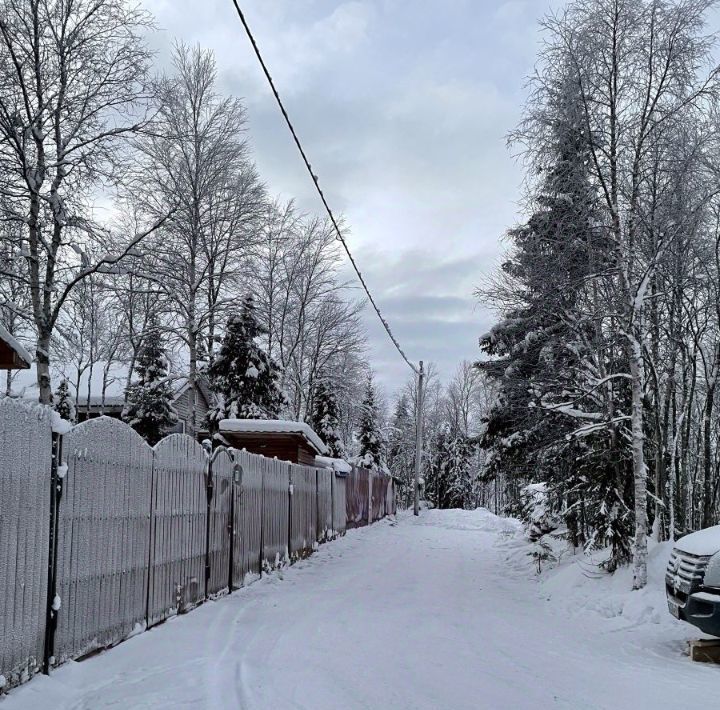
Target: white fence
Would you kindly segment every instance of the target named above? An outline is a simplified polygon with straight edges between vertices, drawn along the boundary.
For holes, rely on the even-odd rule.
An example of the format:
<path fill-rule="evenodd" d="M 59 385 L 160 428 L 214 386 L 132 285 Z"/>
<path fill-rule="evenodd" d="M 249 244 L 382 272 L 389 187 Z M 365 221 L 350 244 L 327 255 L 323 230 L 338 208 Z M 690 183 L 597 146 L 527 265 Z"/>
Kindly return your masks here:
<path fill-rule="evenodd" d="M 0 690 L 22 682 L 38 671 L 118 643 L 134 633 L 257 579 L 263 573 L 310 554 L 316 545 L 345 532 L 347 515 L 347 479 L 329 470 L 297 465 L 220 447 L 210 456 L 191 437 L 173 433 L 151 448 L 132 429 L 120 421 L 104 417 L 82 423 L 61 437 L 52 433 L 49 410 L 0 398 Z M 388 476 L 374 491 L 386 495 L 381 503 L 375 496 L 368 500 L 368 510 L 395 512 L 387 492 L 394 488 Z"/>

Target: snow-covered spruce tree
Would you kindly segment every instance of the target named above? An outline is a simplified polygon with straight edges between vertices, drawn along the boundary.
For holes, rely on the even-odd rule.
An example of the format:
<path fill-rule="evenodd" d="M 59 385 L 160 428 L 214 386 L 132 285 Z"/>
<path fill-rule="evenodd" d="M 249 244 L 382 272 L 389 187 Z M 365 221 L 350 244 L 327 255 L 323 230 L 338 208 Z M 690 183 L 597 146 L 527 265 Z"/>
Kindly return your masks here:
<path fill-rule="evenodd" d="M 310 425 L 328 447 L 330 456 L 341 459 L 344 455 L 344 448 L 339 431 L 339 413 L 337 401 L 331 384 L 327 379 L 321 378 L 315 386 L 312 415 L 310 419 Z"/>
<path fill-rule="evenodd" d="M 533 211 L 527 222 L 509 232 L 514 251 L 503 267 L 504 279 L 491 295 L 503 306 L 504 319 L 480 340 L 482 350 L 495 358 L 478 365 L 500 384 L 499 401 L 489 415 L 482 445 L 489 450 L 489 472 L 510 482 L 511 498 L 516 514 L 520 489 L 528 483 L 546 481 L 555 509 L 563 509 L 573 543 L 612 548 L 609 569 L 630 559 L 632 489 L 629 485 L 630 450 L 627 444 L 627 423 L 613 416 L 630 398 L 625 378 L 613 376 L 622 365 L 624 351 L 618 338 L 596 325 L 605 305 L 598 300 L 599 285 L 591 279 L 606 270 L 611 260 L 611 247 L 598 221 L 598 197 L 589 177 L 587 140 L 577 93 L 567 76 L 558 77 L 542 146 L 533 157 L 540 178 L 530 195 Z"/>
<path fill-rule="evenodd" d="M 280 370 L 274 361 L 259 345 L 257 339 L 266 332 L 257 321 L 253 296 L 248 294 L 243 301 L 240 313 L 228 319 L 220 349 L 207 371 L 211 388 L 218 397 L 220 403 L 208 413 L 208 425 L 211 431 L 215 431 L 220 420 L 228 418 L 249 419 L 275 419 L 280 415 L 285 399 L 279 385 Z"/>
<path fill-rule="evenodd" d="M 76 410 L 75 401 L 70 391 L 68 382 L 63 377 L 55 393 L 53 401 L 53 409 L 65 420 L 72 423 L 76 422 Z"/>
<path fill-rule="evenodd" d="M 687 239 L 702 224 L 712 243 L 716 238 L 717 208 L 717 179 L 706 176 L 708 133 L 718 135 L 710 101 L 720 93 L 720 79 L 712 53 L 714 38 L 707 30 L 708 3 L 620 3 L 601 0 L 576 0 L 562 12 L 545 19 L 545 40 L 531 88 L 520 133 L 536 166 L 547 153 L 547 138 L 558 116 L 557 88 L 568 82 L 582 99 L 576 102 L 589 182 L 596 188 L 595 222 L 607 243 L 607 258 L 587 274 L 587 297 L 599 305 L 587 322 L 598 333 L 602 347 L 579 353 L 579 375 L 567 379 L 573 386 L 566 398 L 559 391 L 552 399 L 556 411 L 576 421 L 572 437 L 605 432 L 613 447 L 606 459 L 614 478 L 609 487 L 607 475 L 600 483 L 610 493 L 616 520 L 626 516 L 632 527 L 633 588 L 640 589 L 647 583 L 647 537 L 652 509 L 658 515 L 672 506 L 669 492 L 663 488 L 667 465 L 673 465 L 671 439 L 676 441 L 678 394 L 684 398 L 673 383 L 683 380 L 678 368 L 682 358 L 717 359 L 688 333 L 679 337 L 673 321 L 688 319 L 685 305 L 694 299 L 695 280 L 673 262 L 677 254 L 685 265 L 698 255 L 696 240 Z M 718 505 L 711 485 L 702 487 L 711 495 L 689 496 L 702 505 L 702 515 L 688 515 L 691 521 L 711 522 Z M 672 474 L 684 477 L 683 485 L 695 490 L 697 481 L 688 474 L 687 459 Z M 706 391 L 712 401 L 716 376 L 711 365 Z M 706 270 L 707 257 L 700 257 L 696 273 Z M 549 269 L 545 278 L 554 282 L 558 270 Z M 681 435 L 681 449 L 686 450 L 687 428 Z M 691 410 L 685 420 L 706 416 Z M 650 500 L 654 483 L 656 497 L 662 504 Z M 671 301 L 678 291 L 683 304 Z M 655 531 L 660 535 L 664 526 L 661 519 Z"/>
<path fill-rule="evenodd" d="M 126 401 L 121 417 L 151 445 L 156 444 L 179 419 L 172 405 L 173 394 L 171 383 L 168 376 L 169 370 L 161 333 L 155 321 L 151 321 L 143 340 L 143 344 L 135 368 L 136 379 L 132 381 L 126 392 Z"/>
<path fill-rule="evenodd" d="M 400 481 L 398 493 L 399 498 L 407 506 L 411 504 L 414 488 L 415 436 L 415 423 L 411 415 L 408 394 L 404 392 L 398 398 L 390 424 L 388 447 L 388 466 L 393 475 Z"/>
<path fill-rule="evenodd" d="M 372 375 L 370 373 L 367 380 L 364 397 L 362 402 L 358 436 L 360 447 L 359 456 L 357 461 L 358 465 L 372 470 L 379 469 L 382 464 L 382 443 L 378 423 L 379 414 Z"/>
<path fill-rule="evenodd" d="M 474 450 L 474 445 L 471 439 L 446 422 L 437 436 L 435 442 L 430 442 L 429 448 L 432 452 L 432 458 L 426 474 L 425 489 L 426 497 L 433 502 L 436 507 L 441 509 L 456 508 L 464 508 L 470 501 L 473 485 L 471 467 Z"/>

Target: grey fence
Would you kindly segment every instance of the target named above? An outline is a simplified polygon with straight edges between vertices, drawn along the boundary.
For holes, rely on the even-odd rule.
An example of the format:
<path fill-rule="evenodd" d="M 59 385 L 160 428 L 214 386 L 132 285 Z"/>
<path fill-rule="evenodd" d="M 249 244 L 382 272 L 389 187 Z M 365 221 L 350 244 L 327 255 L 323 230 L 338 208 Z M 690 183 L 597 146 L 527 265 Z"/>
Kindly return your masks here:
<path fill-rule="evenodd" d="M 370 471 L 354 467 L 352 473 L 346 480 L 346 525 L 348 529 L 368 525 L 369 517 Z"/>
<path fill-rule="evenodd" d="M 292 560 L 310 555 L 318 539 L 317 518 L 317 473 L 315 468 L 290 464 L 290 488 L 291 492 L 290 509 L 290 552 Z"/>
<path fill-rule="evenodd" d="M 290 500 L 289 491 L 290 481 L 289 466 L 286 462 L 262 457 L 253 457 L 253 461 L 258 461 L 262 476 L 262 489 L 261 560 L 263 568 L 269 571 L 283 566 L 289 563 L 289 508 Z"/>
<path fill-rule="evenodd" d="M 69 468 L 63 486 L 63 497 L 59 509 L 57 555 L 57 594 L 63 613 L 58 613 L 54 655 L 57 662 L 79 657 L 95 649 L 116 643 L 144 624 L 146 616 L 148 561 L 150 534 L 152 450 L 132 429 L 112 419 L 99 418 L 80 425 L 63 439 L 63 455 Z"/>
<path fill-rule="evenodd" d="M 179 612 L 187 611 L 204 598 L 207 514 L 207 456 L 203 447 L 189 437 L 174 433 L 157 444 L 154 452 L 151 530 L 151 539 L 149 564 L 150 570 L 147 609 L 147 622 L 150 627 Z"/>
<path fill-rule="evenodd" d="M 220 447 L 210 457 L 198 443 L 183 434 L 172 434 L 151 448 L 125 423 L 105 417 L 86 421 L 62 436 L 52 433 L 50 410 L 4 398 L 0 400 L 0 689 L 18 684 L 40 670 L 116 644 L 136 632 L 255 580 L 264 572 L 311 553 L 317 544 L 343 533 L 357 510 L 347 491 L 364 494 L 366 517 L 353 522 L 359 526 L 394 510 L 391 479 L 373 483 L 378 475 L 357 469 L 347 477 L 330 470 L 297 465 Z"/>
<path fill-rule="evenodd" d="M 232 532 L 233 476 L 235 464 L 229 451 L 223 447 L 214 452 L 209 469 L 211 473 L 208 490 L 209 505 L 207 566 L 206 575 L 207 583 L 206 596 L 214 597 L 229 591 L 230 581 L 230 566 L 232 547 Z"/>
<path fill-rule="evenodd" d="M 346 476 L 333 475 L 331 479 L 332 489 L 332 522 L 331 537 L 345 534 L 347 527 L 347 500 L 346 496 L 347 480 Z"/>
<path fill-rule="evenodd" d="M 48 593 L 50 491 L 48 480 L 51 463 L 51 429 L 49 412 L 0 398 L 0 517 L 0 671 L 5 685 L 13 685 L 25 680 L 40 669 L 43 664 Z"/>
<path fill-rule="evenodd" d="M 327 469 L 317 469 L 317 539 L 320 543 L 333 538 L 333 501 L 332 480 L 334 476 L 334 472 Z"/>
<path fill-rule="evenodd" d="M 235 457 L 238 467 L 238 480 L 233 490 L 234 500 L 234 508 L 233 523 L 234 531 L 232 584 L 234 588 L 245 586 L 259 577 L 262 571 L 262 533 L 263 511 L 263 474 L 261 466 L 256 464 L 254 455 L 244 451 L 235 452 Z"/>

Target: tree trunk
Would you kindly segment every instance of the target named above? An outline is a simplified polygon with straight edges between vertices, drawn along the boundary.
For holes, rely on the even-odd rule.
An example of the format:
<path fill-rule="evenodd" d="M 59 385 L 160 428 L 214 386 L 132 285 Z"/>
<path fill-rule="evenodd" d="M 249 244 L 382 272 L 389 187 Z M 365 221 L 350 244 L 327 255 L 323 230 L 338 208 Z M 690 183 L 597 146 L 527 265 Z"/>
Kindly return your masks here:
<path fill-rule="evenodd" d="M 637 326 L 631 343 L 629 360 L 632 385 L 632 403 L 631 416 L 632 450 L 634 487 L 635 531 L 633 550 L 633 589 L 641 589 L 647 585 L 647 471 L 644 459 L 643 400 L 643 365 L 640 335 L 642 329 Z"/>
<path fill-rule="evenodd" d="M 36 366 L 37 380 L 39 391 L 39 403 L 49 405 L 52 403 L 52 395 L 49 352 L 50 346 L 50 334 L 47 332 L 41 332 L 38 336 L 36 354 Z"/>
<path fill-rule="evenodd" d="M 714 383 L 710 382 L 708 388 L 704 409 L 703 424 L 703 510 L 702 528 L 712 525 L 713 508 L 712 451 L 712 436 L 711 419 L 714 402 Z"/>

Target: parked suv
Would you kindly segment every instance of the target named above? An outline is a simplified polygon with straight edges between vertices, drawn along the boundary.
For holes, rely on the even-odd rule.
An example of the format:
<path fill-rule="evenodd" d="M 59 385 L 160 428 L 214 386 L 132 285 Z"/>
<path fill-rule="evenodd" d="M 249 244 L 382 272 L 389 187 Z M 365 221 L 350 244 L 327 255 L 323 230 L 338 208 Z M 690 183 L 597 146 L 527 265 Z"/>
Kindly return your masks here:
<path fill-rule="evenodd" d="M 666 571 L 666 591 L 669 611 L 675 617 L 693 624 L 707 634 L 720 636 L 720 526 L 715 526 L 688 535 L 677 542 L 671 554 Z"/>

